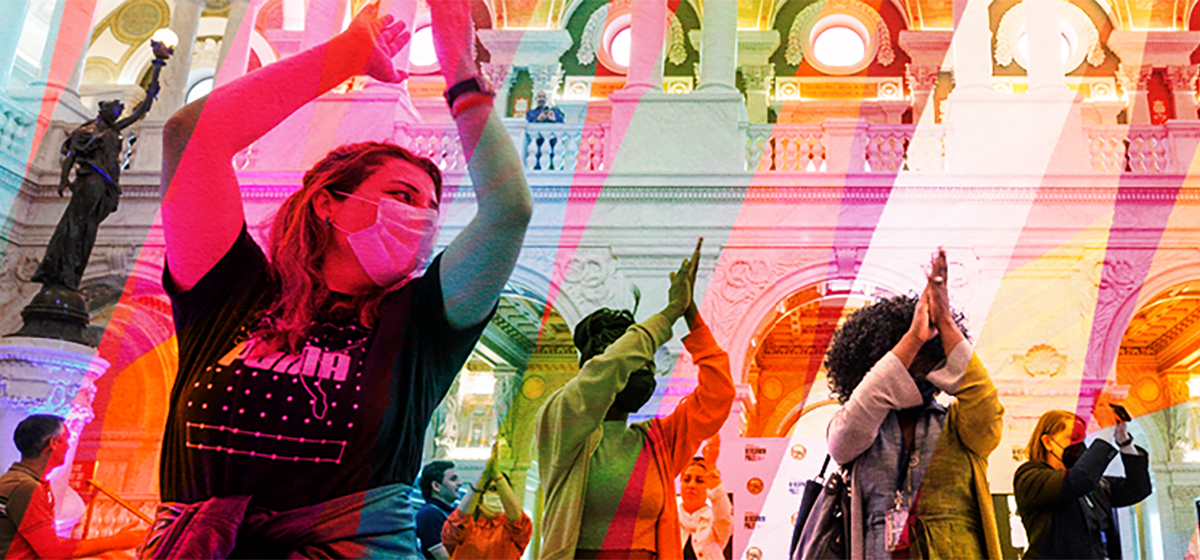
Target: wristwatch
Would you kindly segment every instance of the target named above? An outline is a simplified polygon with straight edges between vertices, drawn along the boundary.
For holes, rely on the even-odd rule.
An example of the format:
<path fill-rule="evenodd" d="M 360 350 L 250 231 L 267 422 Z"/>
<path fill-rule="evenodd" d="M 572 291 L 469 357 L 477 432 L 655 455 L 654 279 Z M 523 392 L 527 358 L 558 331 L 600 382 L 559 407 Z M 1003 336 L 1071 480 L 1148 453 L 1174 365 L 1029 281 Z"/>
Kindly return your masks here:
<path fill-rule="evenodd" d="M 483 93 L 494 98 L 495 94 L 487 80 L 477 74 L 471 78 L 462 81 L 447 89 L 444 95 L 447 101 L 449 107 L 453 108 L 456 101 L 462 95 L 473 92 Z"/>

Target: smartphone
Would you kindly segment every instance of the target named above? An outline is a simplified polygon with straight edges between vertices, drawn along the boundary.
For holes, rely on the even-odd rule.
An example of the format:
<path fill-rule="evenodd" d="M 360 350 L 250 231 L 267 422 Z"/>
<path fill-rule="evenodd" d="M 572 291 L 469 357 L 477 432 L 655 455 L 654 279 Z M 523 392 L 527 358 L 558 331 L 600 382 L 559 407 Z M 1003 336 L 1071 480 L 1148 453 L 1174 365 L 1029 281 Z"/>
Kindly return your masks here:
<path fill-rule="evenodd" d="M 1109 405 L 1117 416 L 1122 422 L 1132 422 L 1132 417 L 1128 412 L 1123 406 L 1119 404 L 1109 403 Z"/>

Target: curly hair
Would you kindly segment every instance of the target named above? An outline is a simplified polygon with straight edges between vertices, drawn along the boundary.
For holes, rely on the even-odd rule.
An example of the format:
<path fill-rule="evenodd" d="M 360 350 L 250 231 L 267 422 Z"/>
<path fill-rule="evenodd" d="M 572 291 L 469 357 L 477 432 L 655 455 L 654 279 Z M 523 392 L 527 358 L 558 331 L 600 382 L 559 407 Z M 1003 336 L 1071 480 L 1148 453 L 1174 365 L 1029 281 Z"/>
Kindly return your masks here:
<path fill-rule="evenodd" d="M 339 199 L 354 193 L 360 184 L 389 162 L 397 159 L 409 162 L 429 175 L 434 185 L 436 200 L 441 199 L 442 179 L 439 168 L 431 161 L 394 144 L 379 142 L 364 142 L 342 146 L 332 151 L 305 174 L 301 188 L 286 199 L 276 213 L 270 234 L 270 256 L 269 271 L 280 287 L 280 293 L 260 318 L 253 330 L 263 343 L 255 348 L 256 354 L 265 354 L 282 348 L 290 353 L 297 353 L 309 335 L 310 324 L 317 312 L 329 303 L 331 294 L 320 272 L 322 260 L 332 240 L 331 230 L 317 215 L 313 203 L 316 193 L 326 190 Z M 369 329 L 377 318 L 378 305 L 386 289 L 381 288 L 358 294 L 345 305 L 357 313 L 362 324 Z"/>
<path fill-rule="evenodd" d="M 577 324 L 573 337 L 574 344 L 580 352 L 580 367 L 593 357 L 602 353 L 614 342 L 623 335 L 626 330 L 635 323 L 633 313 L 628 310 L 615 310 L 608 308 L 600 308 L 583 319 Z"/>
<path fill-rule="evenodd" d="M 890 351 L 896 346 L 910 327 L 918 298 L 908 295 L 882 299 L 872 303 L 852 313 L 834 334 L 827 350 L 824 362 L 830 390 L 840 403 L 844 404 L 869 370 Z M 946 357 L 940 337 L 934 337 L 922 346 L 914 363 L 936 364 L 942 362 Z M 963 324 L 963 315 L 953 311 L 955 321 L 966 337 L 967 332 Z"/>

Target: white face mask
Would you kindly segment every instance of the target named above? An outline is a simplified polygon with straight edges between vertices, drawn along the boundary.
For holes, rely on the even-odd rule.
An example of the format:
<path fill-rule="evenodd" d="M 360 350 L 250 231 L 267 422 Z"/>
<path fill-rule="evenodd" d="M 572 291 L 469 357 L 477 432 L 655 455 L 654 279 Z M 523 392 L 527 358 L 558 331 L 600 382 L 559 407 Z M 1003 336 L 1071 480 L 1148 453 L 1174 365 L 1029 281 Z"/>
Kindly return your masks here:
<path fill-rule="evenodd" d="M 479 506 L 480 511 L 483 515 L 489 518 L 493 518 L 497 517 L 503 513 L 503 505 L 499 495 L 491 491 L 484 494 Z"/>
<path fill-rule="evenodd" d="M 438 221 L 438 210 L 413 207 L 386 196 L 376 202 L 351 194 L 344 195 L 378 207 L 376 223 L 356 232 L 350 232 L 334 224 L 335 228 L 348 234 L 347 239 L 355 255 L 372 281 L 382 287 L 388 287 L 409 276 L 428 259 L 436 240 Z"/>

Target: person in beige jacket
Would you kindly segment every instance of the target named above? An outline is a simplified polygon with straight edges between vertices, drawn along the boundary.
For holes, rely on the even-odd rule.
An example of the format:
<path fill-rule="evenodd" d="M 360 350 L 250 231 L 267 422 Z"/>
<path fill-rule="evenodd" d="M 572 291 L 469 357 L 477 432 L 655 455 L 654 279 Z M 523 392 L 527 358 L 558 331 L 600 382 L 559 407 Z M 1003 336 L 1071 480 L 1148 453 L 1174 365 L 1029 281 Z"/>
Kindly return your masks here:
<path fill-rule="evenodd" d="M 987 473 L 987 458 L 1000 442 L 1003 412 L 997 391 L 961 329 L 948 303 L 946 254 L 940 250 L 934 258 L 928 283 L 919 300 L 902 297 L 880 300 L 852 314 L 834 336 L 825 360 L 832 388 L 843 404 L 828 427 L 829 455 L 840 465 L 852 464 L 850 558 L 893 558 L 897 553 L 909 558 L 1000 558 L 1001 553 Z M 947 408 L 932 399 L 939 389 L 956 398 Z"/>
<path fill-rule="evenodd" d="M 579 375 L 549 397 L 537 416 L 538 463 L 546 499 L 541 532 L 541 557 L 549 559 L 596 558 L 682 558 L 682 545 L 673 482 L 705 439 L 714 436 L 727 419 L 735 396 L 727 354 L 718 346 L 691 299 L 700 246 L 671 278 L 668 304 L 662 311 L 639 324 L 633 324 L 632 312 L 602 309 L 584 319 L 576 329 L 575 341 L 582 354 Z M 697 388 L 666 416 L 626 426 L 627 417 L 647 402 L 654 392 L 653 355 L 671 337 L 671 324 L 684 316 L 691 332 L 682 340 L 699 371 Z"/>

